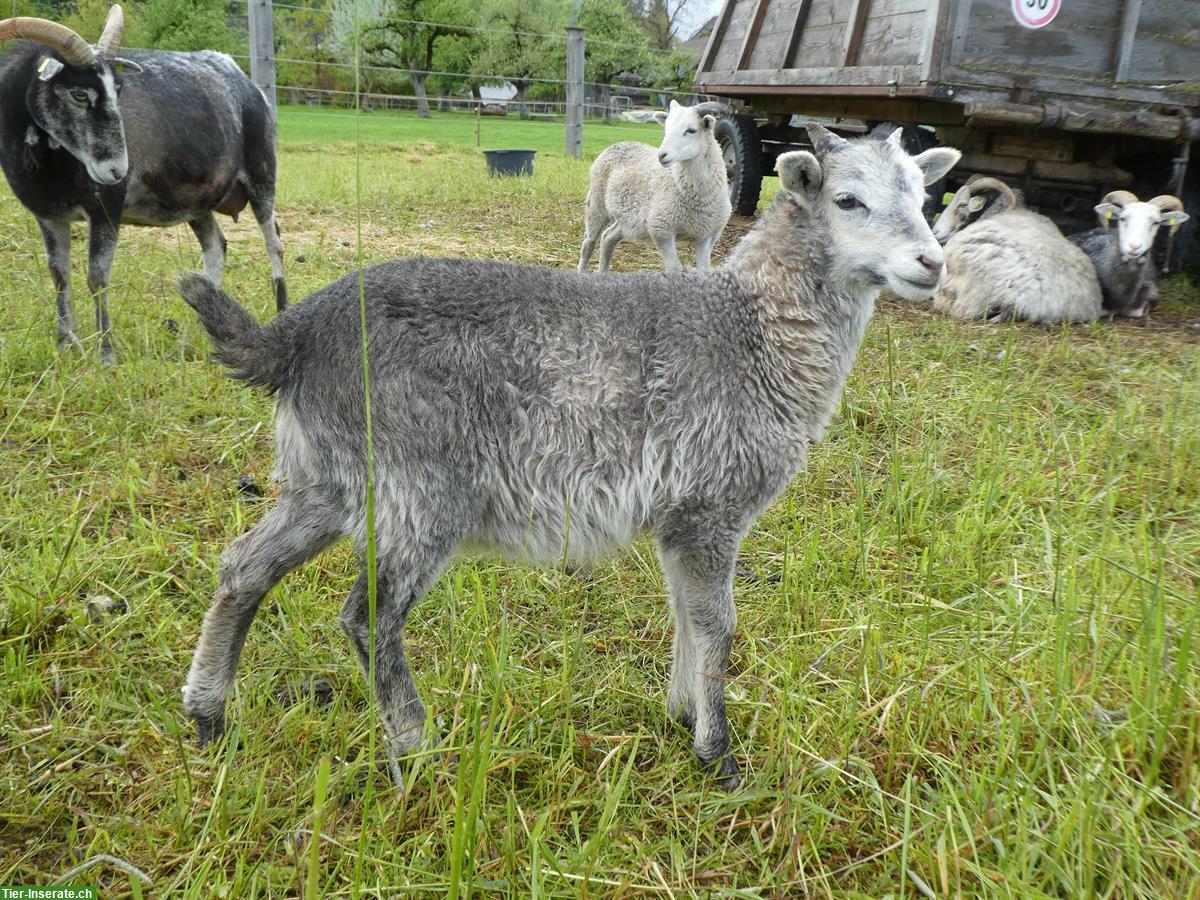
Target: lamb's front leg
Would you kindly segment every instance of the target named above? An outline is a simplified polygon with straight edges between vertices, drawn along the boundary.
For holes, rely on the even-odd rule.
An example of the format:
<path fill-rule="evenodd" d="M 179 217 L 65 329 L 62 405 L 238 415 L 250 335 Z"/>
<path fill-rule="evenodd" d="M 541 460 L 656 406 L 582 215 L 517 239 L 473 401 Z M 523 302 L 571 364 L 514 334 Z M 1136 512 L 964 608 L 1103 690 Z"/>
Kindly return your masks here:
<path fill-rule="evenodd" d="M 715 235 L 699 239 L 695 244 L 696 270 L 707 270 L 711 268 L 711 252 L 717 240 L 718 236 Z"/>
<path fill-rule="evenodd" d="M 670 538 L 660 536 L 659 553 L 677 620 L 676 640 L 669 701 L 671 713 L 693 729 L 693 749 L 702 764 L 715 773 L 722 787 L 733 790 L 740 782 L 739 767 L 729 752 L 731 743 L 725 707 L 724 685 L 726 669 L 736 623 L 736 613 L 732 596 L 732 577 L 737 545 L 714 547 L 683 545 Z"/>
<path fill-rule="evenodd" d="M 676 243 L 676 235 L 672 232 L 661 232 L 650 235 L 663 261 L 666 272 L 680 271 L 682 267 L 678 255 Z"/>

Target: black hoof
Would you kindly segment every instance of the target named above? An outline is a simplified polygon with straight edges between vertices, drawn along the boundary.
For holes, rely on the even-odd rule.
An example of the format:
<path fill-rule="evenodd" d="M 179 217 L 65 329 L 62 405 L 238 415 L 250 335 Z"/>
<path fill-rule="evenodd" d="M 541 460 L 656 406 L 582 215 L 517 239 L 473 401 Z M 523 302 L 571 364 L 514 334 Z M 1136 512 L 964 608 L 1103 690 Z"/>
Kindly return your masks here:
<path fill-rule="evenodd" d="M 200 716 L 195 718 L 199 745 L 203 747 L 220 739 L 224 733 L 225 729 L 223 715 L 208 717 Z"/>
<path fill-rule="evenodd" d="M 722 790 L 729 791 L 735 790 L 741 783 L 740 767 L 732 755 L 726 755 L 718 759 L 710 762 L 701 761 L 703 766 L 708 773 L 713 776 L 717 784 Z"/>

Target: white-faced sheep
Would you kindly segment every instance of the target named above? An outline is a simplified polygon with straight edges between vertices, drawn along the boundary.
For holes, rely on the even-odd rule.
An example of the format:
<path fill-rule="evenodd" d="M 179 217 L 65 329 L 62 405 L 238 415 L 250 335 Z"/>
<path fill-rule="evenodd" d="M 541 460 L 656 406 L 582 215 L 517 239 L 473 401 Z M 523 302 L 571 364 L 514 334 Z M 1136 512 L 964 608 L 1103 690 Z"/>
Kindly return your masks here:
<path fill-rule="evenodd" d="M 179 287 L 237 377 L 276 392 L 276 466 L 284 485 L 275 507 L 222 554 L 217 590 L 187 677 L 184 702 L 205 742 L 219 736 L 242 645 L 262 598 L 283 575 L 347 534 L 366 545 L 368 478 L 360 309 L 362 291 L 370 362 L 378 589 L 372 661 L 366 564 L 340 619 L 365 671 L 372 673 L 390 751 L 402 756 L 419 744 L 427 717 L 406 657 L 403 631 L 410 612 L 461 546 L 544 560 L 587 559 L 649 531 L 657 543 L 675 623 L 668 709 L 694 734 L 693 750 L 729 786 L 739 779 L 726 719 L 724 680 L 736 619 L 732 589 L 737 548 L 758 517 L 791 481 L 832 418 L 881 287 L 916 301 L 930 296 L 942 277 L 943 255 L 922 215 L 926 185 L 942 177 L 960 155 L 939 147 L 911 158 L 894 138 L 847 141 L 813 125 L 814 152 L 796 151 L 779 156 L 780 193 L 722 268 L 705 272 L 589 276 L 559 270 L 462 259 L 398 260 L 348 275 L 261 325 L 201 275 L 185 277 Z"/>
<path fill-rule="evenodd" d="M 1044 324 L 1093 321 L 1101 315 L 1101 290 L 1091 259 L 1063 236 L 1053 221 L 1024 207 L 1010 187 L 995 178 L 981 178 L 961 188 L 935 224 L 934 232 L 945 245 L 946 276 L 932 303 L 936 309 L 962 320 L 1008 321 L 1018 319 Z"/>
<path fill-rule="evenodd" d="M 592 164 L 584 216 L 585 231 L 578 269 L 585 272 L 598 239 L 600 243 L 599 271 L 608 272 L 613 251 L 620 241 L 653 241 L 668 271 L 681 269 L 675 241 L 681 236 L 695 242 L 696 269 L 709 269 L 710 254 L 732 212 L 725 163 L 713 133 L 715 105 L 682 106 L 672 99 L 669 112 L 657 112 L 654 117 L 663 125 L 666 133 L 658 150 L 640 142 L 620 142 L 605 149 Z"/>
<path fill-rule="evenodd" d="M 1134 318 L 1144 316 L 1158 300 L 1157 271 L 1152 252 L 1159 228 L 1164 225 L 1174 229 L 1188 220 L 1181 201 L 1172 195 L 1161 195 L 1144 202 L 1128 191 L 1120 190 L 1109 193 L 1095 209 L 1102 226 L 1068 238 L 1083 250 L 1094 264 L 1102 290 L 1104 312 Z M 1114 232 L 1108 227 L 1114 218 L 1119 222 Z"/>

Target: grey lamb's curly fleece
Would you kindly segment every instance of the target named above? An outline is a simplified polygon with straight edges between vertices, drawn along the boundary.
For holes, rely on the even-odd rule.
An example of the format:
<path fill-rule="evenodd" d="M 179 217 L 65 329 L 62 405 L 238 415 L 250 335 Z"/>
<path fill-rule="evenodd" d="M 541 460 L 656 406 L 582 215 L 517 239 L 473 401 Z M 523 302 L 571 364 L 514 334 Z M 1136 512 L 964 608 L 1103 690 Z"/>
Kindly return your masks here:
<path fill-rule="evenodd" d="M 731 580 L 738 546 L 758 515 L 789 483 L 830 421 L 882 284 L 916 298 L 928 296 L 940 278 L 941 252 L 921 216 L 924 179 L 940 177 L 958 155 L 943 148 L 912 159 L 893 141 L 846 141 L 816 130 L 817 156 L 801 151 L 779 157 L 783 191 L 722 269 L 700 273 L 589 276 L 566 271 L 465 260 L 412 259 L 375 266 L 362 273 L 368 333 L 378 561 L 375 691 L 392 753 L 403 754 L 416 746 L 427 718 L 404 653 L 403 627 L 409 612 L 460 548 L 486 549 L 525 559 L 591 558 L 648 530 L 657 542 L 676 624 L 668 708 L 694 732 L 694 751 L 730 785 L 737 780 L 724 707 L 723 676 L 735 622 Z M 236 376 L 276 392 L 276 455 L 282 493 L 273 510 L 222 554 L 219 583 L 185 686 L 185 704 L 205 740 L 217 736 L 245 634 L 266 591 L 285 573 L 345 534 L 365 544 L 367 480 L 366 425 L 360 334 L 359 274 L 350 274 L 261 326 L 201 275 L 184 277 L 179 286 Z M 367 578 L 364 571 L 343 608 L 341 621 L 366 670 L 369 651 Z"/>

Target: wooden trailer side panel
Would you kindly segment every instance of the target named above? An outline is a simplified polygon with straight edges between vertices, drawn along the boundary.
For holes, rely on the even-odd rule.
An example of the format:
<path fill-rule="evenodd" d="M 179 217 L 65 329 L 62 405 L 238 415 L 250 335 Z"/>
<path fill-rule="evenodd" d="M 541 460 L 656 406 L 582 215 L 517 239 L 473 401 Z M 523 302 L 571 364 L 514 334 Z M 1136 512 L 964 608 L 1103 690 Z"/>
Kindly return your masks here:
<path fill-rule="evenodd" d="M 1127 70 L 1121 80 L 1136 82 L 1169 83 L 1176 82 L 1191 83 L 1191 90 L 1200 90 L 1200 4 L 1194 0 L 1147 0 L 1140 4 L 1140 12 Z"/>
<path fill-rule="evenodd" d="M 703 82 L 707 73 L 724 73 L 751 70 L 762 73 L 763 78 L 772 79 L 771 72 L 790 69 L 817 70 L 835 67 L 915 65 L 920 62 L 926 43 L 926 27 L 931 0 L 729 0 L 720 14 L 712 45 L 701 60 L 700 73 Z M 727 19 L 728 23 L 722 32 L 720 23 Z M 848 83 L 862 82 L 848 77 Z"/>
<path fill-rule="evenodd" d="M 1200 0 L 1064 0 L 1056 18 L 1042 29 L 1026 29 L 1014 18 L 1012 0 L 727 0 L 699 67 L 696 86 L 735 96 L 796 94 L 808 87 L 824 95 L 955 98 L 961 95 L 1003 97 L 1024 103 L 1019 97 L 1078 98 L 1111 105 L 1132 103 L 1195 107 L 1200 104 Z"/>

